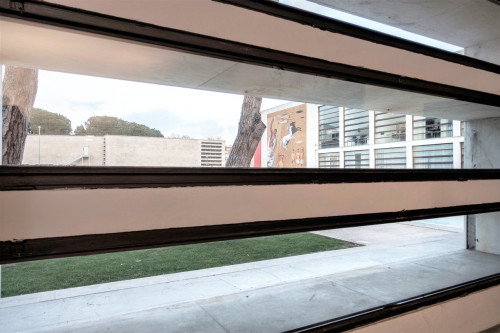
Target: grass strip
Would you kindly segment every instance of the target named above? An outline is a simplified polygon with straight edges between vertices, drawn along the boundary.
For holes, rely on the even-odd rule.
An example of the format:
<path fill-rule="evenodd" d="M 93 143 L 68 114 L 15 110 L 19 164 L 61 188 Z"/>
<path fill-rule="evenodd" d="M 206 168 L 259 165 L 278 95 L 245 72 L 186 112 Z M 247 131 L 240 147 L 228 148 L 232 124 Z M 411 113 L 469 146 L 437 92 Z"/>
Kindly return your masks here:
<path fill-rule="evenodd" d="M 2 297 L 6 297 L 31 293 L 104 283 L 207 268 L 237 264 L 304 254 L 352 247 L 358 245 L 352 243 L 309 233 L 291 234 L 187 245 L 152 249 L 44 260 L 2 265 L 1 279 Z"/>

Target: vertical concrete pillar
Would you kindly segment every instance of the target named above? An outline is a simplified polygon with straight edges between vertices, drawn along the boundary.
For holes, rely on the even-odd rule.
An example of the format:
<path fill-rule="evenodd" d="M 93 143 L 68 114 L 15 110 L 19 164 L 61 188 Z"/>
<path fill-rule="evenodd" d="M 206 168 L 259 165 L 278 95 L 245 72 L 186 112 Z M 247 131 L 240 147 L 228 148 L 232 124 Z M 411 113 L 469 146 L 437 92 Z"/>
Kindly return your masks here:
<path fill-rule="evenodd" d="M 375 144 L 375 111 L 371 110 L 369 110 L 369 140 L 368 142 L 371 146 Z M 375 160 L 376 160 L 375 156 L 375 152 L 374 148 L 369 148 L 369 168 L 374 169 L 376 166 Z"/>
<path fill-rule="evenodd" d="M 345 125 L 344 120 L 345 122 L 344 113 L 344 107 L 339 107 L 339 148 L 344 148 L 345 136 Z M 339 168 L 345 168 L 345 161 L 344 150 L 342 149 L 339 153 Z"/>
<path fill-rule="evenodd" d="M 500 168 L 500 149 L 498 149 L 500 142 L 500 118 L 485 119 L 466 122 L 465 129 L 464 164 L 464 168 L 481 169 Z M 468 241 L 467 248 L 474 248 L 478 251 L 496 254 L 500 255 L 500 212 L 493 212 L 493 213 L 479 214 L 468 218 L 467 233 L 468 231 Z M 475 244 L 468 243 L 469 240 Z"/>
<path fill-rule="evenodd" d="M 307 163 L 306 168 L 319 168 L 318 155 L 317 151 L 319 146 L 319 113 L 318 109 L 319 105 L 307 103 L 306 106 L 306 153 L 307 157 L 306 159 Z"/>
<path fill-rule="evenodd" d="M 345 135 L 344 112 L 344 107 L 339 107 L 339 148 L 343 148 L 344 146 Z"/>
<path fill-rule="evenodd" d="M 413 169 L 413 147 L 412 143 L 413 139 L 413 116 L 411 115 L 406 115 L 406 168 L 409 169 Z"/>
<path fill-rule="evenodd" d="M 460 169 L 462 164 L 461 147 L 461 142 L 454 139 L 453 144 L 453 168 L 456 169 Z M 453 137 L 456 138 L 461 136 L 461 122 L 459 121 L 453 120 Z"/>

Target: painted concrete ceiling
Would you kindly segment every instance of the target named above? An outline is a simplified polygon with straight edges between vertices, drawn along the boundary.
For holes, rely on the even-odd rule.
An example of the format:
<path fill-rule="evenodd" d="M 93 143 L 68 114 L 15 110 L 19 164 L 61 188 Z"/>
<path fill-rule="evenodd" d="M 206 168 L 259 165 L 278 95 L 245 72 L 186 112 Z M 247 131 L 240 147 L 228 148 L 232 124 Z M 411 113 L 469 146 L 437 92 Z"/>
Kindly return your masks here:
<path fill-rule="evenodd" d="M 71 73 L 206 90 L 251 95 L 295 101 L 338 105 L 422 116 L 431 116 L 449 119 L 465 120 L 496 117 L 500 116 L 500 108 L 392 89 L 368 85 L 265 67 L 212 58 L 139 43 L 31 23 L 27 23 L 5 18 L 0 21 L 1 29 L 0 62 L 19 66 Z"/>
<path fill-rule="evenodd" d="M 400 28 L 404 30 L 419 34 L 466 48 L 468 54 L 490 62 L 500 63 L 500 5 L 488 0 L 383 0 L 310 0 L 310 1 L 379 22 Z"/>

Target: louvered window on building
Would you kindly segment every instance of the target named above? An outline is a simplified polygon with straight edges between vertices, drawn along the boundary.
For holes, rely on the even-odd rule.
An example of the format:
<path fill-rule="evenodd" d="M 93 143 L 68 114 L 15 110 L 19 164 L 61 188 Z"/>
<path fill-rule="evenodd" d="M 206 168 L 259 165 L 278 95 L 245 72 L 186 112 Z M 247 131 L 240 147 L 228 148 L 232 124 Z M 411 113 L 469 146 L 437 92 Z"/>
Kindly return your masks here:
<path fill-rule="evenodd" d="M 368 110 L 354 109 L 345 109 L 344 114 L 344 118 L 345 130 L 344 134 L 345 140 L 345 146 L 348 147 L 352 146 L 365 145 L 369 143 L 369 114 Z"/>
<path fill-rule="evenodd" d="M 201 166 L 208 167 L 219 167 L 223 166 L 223 156 L 222 152 L 223 148 L 222 142 L 201 142 Z"/>
<path fill-rule="evenodd" d="M 375 143 L 386 143 L 402 141 L 406 141 L 406 116 L 404 115 L 388 113 L 380 112 L 375 112 Z"/>
<path fill-rule="evenodd" d="M 394 169 L 406 168 L 406 147 L 398 147 L 394 148 L 390 148 L 380 149 L 375 150 L 375 158 L 376 168 L 396 168 Z"/>
<path fill-rule="evenodd" d="M 413 146 L 413 152 L 414 168 L 426 168 L 439 169 L 444 168 L 449 169 L 453 168 L 453 143 L 449 143 L 445 144 L 430 145 L 418 146 Z"/>
<path fill-rule="evenodd" d="M 319 143 L 320 149 L 329 148 L 334 148 L 339 147 L 339 107 L 329 106 L 319 106 Z"/>
<path fill-rule="evenodd" d="M 413 126 L 413 139 L 418 140 L 438 138 L 447 137 L 453 137 L 453 125 L 452 120 L 433 118 L 428 118 L 415 116 Z"/>
<path fill-rule="evenodd" d="M 344 158 L 345 168 L 369 168 L 369 150 L 358 150 L 356 151 L 346 151 L 344 154 Z"/>
<path fill-rule="evenodd" d="M 333 152 L 329 153 L 320 153 L 319 156 L 319 168 L 340 168 L 339 152 Z"/>

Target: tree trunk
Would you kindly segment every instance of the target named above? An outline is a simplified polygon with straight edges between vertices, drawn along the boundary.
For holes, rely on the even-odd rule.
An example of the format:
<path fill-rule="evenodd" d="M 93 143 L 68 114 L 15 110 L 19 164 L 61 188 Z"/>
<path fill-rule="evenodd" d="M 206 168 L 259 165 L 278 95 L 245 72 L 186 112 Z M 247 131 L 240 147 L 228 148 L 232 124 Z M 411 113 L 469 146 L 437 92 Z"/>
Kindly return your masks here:
<path fill-rule="evenodd" d="M 38 71 L 33 69 L 19 68 L 11 66 L 6 66 L 5 71 L 5 77 L 3 83 L 2 106 L 2 118 L 3 122 L 2 131 L 3 138 L 2 143 L 2 163 L 5 165 L 17 165 L 21 164 L 23 156 L 25 142 L 28 132 L 28 127 L 32 109 L 36 96 L 38 81 Z"/>
<path fill-rule="evenodd" d="M 226 167 L 249 167 L 255 151 L 266 128 L 266 125 L 261 120 L 260 109 L 262 101 L 262 97 L 257 97 L 245 96 L 243 102 L 239 125 L 238 132 L 229 157 L 226 163 Z M 267 1 L 279 2 L 279 0 L 269 0 Z"/>
<path fill-rule="evenodd" d="M 228 161 L 227 159 L 226 167 L 249 167 L 254 153 L 263 134 L 267 126 L 261 121 L 260 109 L 262 101 L 262 97 L 256 97 L 244 96 L 237 136 L 234 143 Z"/>

